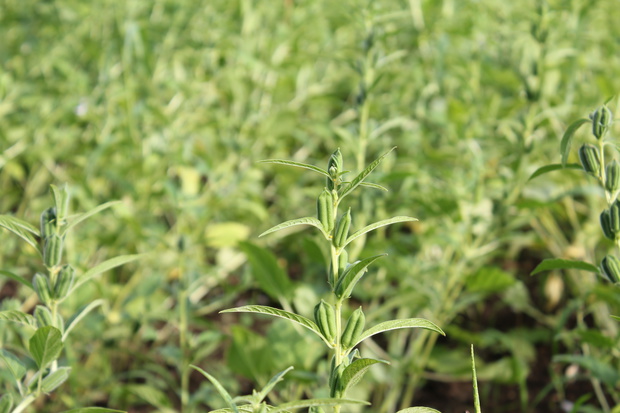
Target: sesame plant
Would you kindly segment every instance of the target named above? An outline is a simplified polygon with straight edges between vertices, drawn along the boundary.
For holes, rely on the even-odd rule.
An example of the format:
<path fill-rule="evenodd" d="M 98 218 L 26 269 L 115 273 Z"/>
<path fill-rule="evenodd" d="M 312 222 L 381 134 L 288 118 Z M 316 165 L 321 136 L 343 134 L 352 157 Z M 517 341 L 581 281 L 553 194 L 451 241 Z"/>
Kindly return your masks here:
<path fill-rule="evenodd" d="M 65 241 L 68 234 L 78 223 L 117 203 L 111 201 L 82 214 L 69 215 L 70 196 L 67 187 L 58 188 L 51 185 L 55 204 L 40 215 L 40 229 L 23 220 L 10 215 L 0 215 L 0 225 L 19 237 L 42 257 L 41 270 L 29 278 L 7 270 L 0 270 L 0 274 L 11 279 L 30 292 L 30 297 L 22 303 L 21 308 L 0 310 L 0 321 L 19 325 L 19 330 L 3 329 L 0 338 L 0 358 L 7 374 L 0 376 L 0 382 L 4 394 L 0 399 L 0 413 L 20 413 L 25 411 L 34 403 L 53 392 L 69 378 L 71 366 L 63 365 L 62 354 L 70 333 L 87 314 L 104 303 L 100 298 L 91 302 L 66 319 L 62 313 L 62 305 L 67 299 L 77 296 L 79 288 L 99 274 L 113 268 L 136 259 L 136 255 L 119 256 L 100 263 L 79 276 L 74 267 L 63 260 L 65 253 Z M 94 407 L 74 409 L 69 412 L 93 413 L 120 412 L 106 408 Z M 33 302 L 39 300 L 31 314 Z"/>
<path fill-rule="evenodd" d="M 330 287 L 330 296 L 315 304 L 313 318 L 272 307 L 259 305 L 250 305 L 229 309 L 222 312 L 239 312 L 263 314 L 283 318 L 312 331 L 330 351 L 329 377 L 326 381 L 329 391 L 330 399 L 297 402 L 287 408 L 312 406 L 315 412 L 324 412 L 327 405 L 335 413 L 340 413 L 342 404 L 355 402 L 346 398 L 348 390 L 358 382 L 372 365 L 386 362 L 378 359 L 363 357 L 358 347 L 365 339 L 385 331 L 408 328 L 420 328 L 444 334 L 440 328 L 430 321 L 419 318 L 389 320 L 367 328 L 362 305 L 350 311 L 348 303 L 356 285 L 367 271 L 370 265 L 387 254 L 380 254 L 349 262 L 347 247 L 358 238 L 371 231 L 395 223 L 417 221 L 410 216 L 398 216 L 376 222 L 351 232 L 353 214 L 350 207 L 343 212 L 339 211 L 343 200 L 358 187 L 367 187 L 375 189 L 385 189 L 380 185 L 364 182 L 391 150 L 371 163 L 353 179 L 346 181 L 342 154 L 338 148 L 331 156 L 326 169 L 307 164 L 287 160 L 273 159 L 262 162 L 305 168 L 326 177 L 326 185 L 317 200 L 317 217 L 303 217 L 284 222 L 262 233 L 261 237 L 296 225 L 309 225 L 318 229 L 324 237 L 330 251 L 326 274 L 326 280 Z M 247 405 L 247 399 L 242 398 L 244 411 L 262 412 L 267 408 L 260 404 L 262 396 Z M 431 412 L 436 410 L 425 408 L 407 408 L 399 412 Z M 229 401 L 230 408 L 236 412 L 236 406 L 229 397 L 224 397 Z M 270 411 L 282 411 L 281 407 Z M 210 380 L 215 380 L 203 372 Z"/>

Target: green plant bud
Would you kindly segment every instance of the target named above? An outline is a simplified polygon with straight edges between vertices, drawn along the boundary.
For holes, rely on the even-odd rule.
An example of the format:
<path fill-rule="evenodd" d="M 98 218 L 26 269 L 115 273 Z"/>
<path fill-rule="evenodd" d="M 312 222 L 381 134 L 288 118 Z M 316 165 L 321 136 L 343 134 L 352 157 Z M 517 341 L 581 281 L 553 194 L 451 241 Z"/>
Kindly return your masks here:
<path fill-rule="evenodd" d="M 350 348 L 355 345 L 358 339 L 361 335 L 364 329 L 365 323 L 365 317 L 363 313 L 362 308 L 360 307 L 352 313 L 348 320 L 341 337 L 341 343 L 342 347 L 346 349 Z"/>
<path fill-rule="evenodd" d="M 600 174 L 600 160 L 599 156 L 598 149 L 592 145 L 587 144 L 583 144 L 580 148 L 578 152 L 580 161 L 584 170 L 589 173 L 593 175 L 598 177 Z"/>
<path fill-rule="evenodd" d="M 34 316 L 37 322 L 38 328 L 49 326 L 55 327 L 55 323 L 54 323 L 51 311 L 45 306 L 37 305 L 34 312 Z"/>
<path fill-rule="evenodd" d="M 325 189 L 320 195 L 317 201 L 317 212 L 318 218 L 322 225 L 324 230 L 329 234 L 333 229 L 335 224 L 334 211 L 333 197 L 331 192 Z"/>
<path fill-rule="evenodd" d="M 344 213 L 338 221 L 332 242 L 336 248 L 340 248 L 344 246 L 348 235 L 351 223 L 351 212 L 350 207 L 345 215 Z"/>
<path fill-rule="evenodd" d="M 52 234 L 45 239 L 44 252 L 44 262 L 47 268 L 52 268 L 60 264 L 62 256 L 63 248 L 63 240 L 60 236 L 56 234 Z"/>
<path fill-rule="evenodd" d="M 612 229 L 610 219 L 610 213 L 608 209 L 606 209 L 601 213 L 600 217 L 600 221 L 601 227 L 606 238 L 613 240 L 615 239 L 615 234 L 613 230 Z"/>
<path fill-rule="evenodd" d="M 65 298 L 68 292 L 71 288 L 75 280 L 75 270 L 69 265 L 64 265 L 58 274 L 56 282 L 54 288 L 54 297 L 59 300 Z"/>
<path fill-rule="evenodd" d="M 609 128 L 611 124 L 613 116 L 609 108 L 605 106 L 601 106 L 593 112 L 589 116 L 592 122 L 592 133 L 597 139 L 601 139 L 605 134 Z"/>
<path fill-rule="evenodd" d="M 334 189 L 334 182 L 338 180 L 341 173 L 343 169 L 343 158 L 339 148 L 330 156 L 327 167 L 327 172 L 331 176 L 327 178 L 327 185 L 328 190 Z"/>
<path fill-rule="evenodd" d="M 314 311 L 314 315 L 315 321 L 319 328 L 322 334 L 327 340 L 328 342 L 333 343 L 336 336 L 336 319 L 335 312 L 332 306 L 323 300 L 315 306 Z"/>
<path fill-rule="evenodd" d="M 620 164 L 615 160 L 611 161 L 606 167 L 606 171 L 605 186 L 606 190 L 613 194 L 620 188 Z"/>
<path fill-rule="evenodd" d="M 34 289 L 38 296 L 40 301 L 46 305 L 50 306 L 49 305 L 51 301 L 51 294 L 48 279 L 46 276 L 40 273 L 36 273 L 33 279 L 33 283 Z"/>
<path fill-rule="evenodd" d="M 13 407 L 14 402 L 12 397 L 11 394 L 6 394 L 0 398 L 0 413 L 10 413 Z"/>
<path fill-rule="evenodd" d="M 57 216 L 55 207 L 50 207 L 43 212 L 40 217 L 40 226 L 41 238 L 45 240 L 47 238 L 52 235 L 56 233 L 57 223 Z"/>
<path fill-rule="evenodd" d="M 614 284 L 620 282 L 620 260 L 616 256 L 612 255 L 607 255 L 601 262 L 601 267 L 605 276 Z"/>

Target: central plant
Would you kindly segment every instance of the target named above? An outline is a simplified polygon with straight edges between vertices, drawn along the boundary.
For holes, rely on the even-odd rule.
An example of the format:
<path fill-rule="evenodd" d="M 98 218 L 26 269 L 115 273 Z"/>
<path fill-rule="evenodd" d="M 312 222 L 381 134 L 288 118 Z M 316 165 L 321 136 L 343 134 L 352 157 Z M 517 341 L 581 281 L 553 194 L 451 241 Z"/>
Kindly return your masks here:
<path fill-rule="evenodd" d="M 314 309 L 314 320 L 301 315 L 268 306 L 250 305 L 229 309 L 223 312 L 244 312 L 264 314 L 283 318 L 298 324 L 314 332 L 331 350 L 331 360 L 329 381 L 330 399 L 318 399 L 287 403 L 276 408 L 269 407 L 263 401 L 266 391 L 256 392 L 253 397 L 239 399 L 247 404 L 240 406 L 241 411 L 263 412 L 268 411 L 284 411 L 295 408 L 310 407 L 316 412 L 324 412 L 323 407 L 329 406 L 336 413 L 340 412 L 342 403 L 361 403 L 345 398 L 348 389 L 358 382 L 371 365 L 385 361 L 362 357 L 357 347 L 365 339 L 385 331 L 406 328 L 423 328 L 444 334 L 440 328 L 428 320 L 417 318 L 390 320 L 367 328 L 362 307 L 356 308 L 345 321 L 343 310 L 355 287 L 367 270 L 368 266 L 386 254 L 375 255 L 350 263 L 346 247 L 361 236 L 371 231 L 394 223 L 416 221 L 416 219 L 408 216 L 398 216 L 373 223 L 351 233 L 352 219 L 351 207 L 343 213 L 338 212 L 343 200 L 356 189 L 361 186 L 384 190 L 382 186 L 364 181 L 394 148 L 370 164 L 352 180 L 348 181 L 343 178 L 348 172 L 344 170 L 342 154 L 338 148 L 331 156 L 326 170 L 312 165 L 285 160 L 271 159 L 263 162 L 304 168 L 323 175 L 326 179 L 326 185 L 317 200 L 317 217 L 304 217 L 284 222 L 264 232 L 261 236 L 296 225 L 308 225 L 316 227 L 322 234 L 329 245 L 330 259 L 327 270 L 327 280 L 331 288 L 331 296 L 318 302 Z M 238 411 L 236 404 L 213 377 L 198 369 L 218 387 L 228 401 L 232 411 Z M 436 410 L 425 408 L 408 408 L 399 413 L 436 412 Z M 273 378 L 272 384 L 278 381 L 286 371 Z M 269 390 L 274 386 L 268 385 Z"/>

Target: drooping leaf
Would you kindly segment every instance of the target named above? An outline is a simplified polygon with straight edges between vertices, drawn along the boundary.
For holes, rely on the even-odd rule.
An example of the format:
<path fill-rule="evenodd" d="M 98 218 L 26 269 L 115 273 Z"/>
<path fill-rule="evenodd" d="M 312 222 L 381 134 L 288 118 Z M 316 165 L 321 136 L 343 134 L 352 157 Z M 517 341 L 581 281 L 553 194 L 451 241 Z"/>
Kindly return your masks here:
<path fill-rule="evenodd" d="M 35 319 L 32 315 L 16 310 L 7 310 L 0 312 L 0 320 L 15 322 L 32 328 L 36 328 L 37 324 Z"/>
<path fill-rule="evenodd" d="M 378 228 L 392 224 L 402 222 L 406 222 L 419 221 L 415 218 L 404 216 L 398 216 L 392 218 L 376 222 L 365 227 L 355 232 L 348 237 L 343 247 L 343 248 L 351 242 L 362 235 Z"/>
<path fill-rule="evenodd" d="M 340 199 L 341 199 L 348 195 L 364 181 L 368 175 L 370 175 L 374 170 L 388 154 L 392 152 L 396 147 L 393 148 L 368 165 L 365 169 L 356 176 L 350 183 L 343 187 L 340 195 Z"/>
<path fill-rule="evenodd" d="M 433 331 L 445 336 L 445 333 L 435 324 L 425 319 L 417 318 L 393 320 L 380 323 L 363 332 L 356 343 L 351 347 L 353 347 L 369 337 L 383 332 L 397 329 L 410 328 L 421 328 Z"/>
<path fill-rule="evenodd" d="M 330 398 L 325 398 L 323 399 L 312 399 L 296 401 L 289 402 L 281 404 L 275 408 L 269 411 L 272 413 L 282 413 L 288 410 L 292 410 L 311 407 L 315 406 L 319 407 L 320 406 L 327 407 L 346 404 L 365 405 L 371 404 L 365 401 L 344 398 L 340 399 Z"/>
<path fill-rule="evenodd" d="M 582 166 L 578 164 L 549 164 L 551 165 L 546 165 L 539 168 L 528 178 L 528 182 L 544 174 L 557 170 L 568 169 L 583 170 Z"/>
<path fill-rule="evenodd" d="M 253 275 L 262 290 L 266 292 L 272 299 L 277 300 L 284 298 L 289 298 L 292 288 L 292 284 L 284 270 L 280 267 L 274 254 L 263 248 L 248 242 L 239 243 L 240 249 L 247 255 Z"/>
<path fill-rule="evenodd" d="M 348 388 L 352 387 L 359 382 L 359 381 L 371 366 L 378 363 L 389 364 L 387 361 L 380 360 L 367 358 L 361 358 L 354 361 L 343 371 L 341 379 L 343 387 L 343 394 L 345 394 Z"/>
<path fill-rule="evenodd" d="M 0 270 L 0 275 L 3 275 L 13 280 L 18 282 L 32 290 L 34 290 L 32 283 L 24 278 L 18 275 L 8 271 L 2 270 Z"/>
<path fill-rule="evenodd" d="M 288 160 L 272 159 L 262 160 L 258 162 L 261 163 L 280 164 L 284 165 L 297 167 L 311 170 L 325 176 L 329 178 L 330 177 L 329 173 L 325 170 L 321 168 L 317 167 L 313 165 Z"/>
<path fill-rule="evenodd" d="M 86 408 L 82 408 L 74 409 L 67 411 L 61 413 L 126 413 L 125 411 L 115 410 L 106 408 L 98 407 L 88 407 Z"/>
<path fill-rule="evenodd" d="M 40 252 L 35 238 L 34 238 L 33 234 L 37 236 L 39 235 L 38 230 L 30 224 L 25 221 L 19 219 L 15 217 L 7 215 L 0 215 L 0 227 L 3 227 L 21 238 L 34 248 L 36 250 Z"/>
<path fill-rule="evenodd" d="M 72 216 L 68 219 L 68 223 L 64 229 L 63 234 L 66 234 L 69 230 L 85 220 L 102 211 L 115 205 L 122 203 L 122 201 L 111 201 L 100 205 L 96 207 L 91 210 L 84 213 Z"/>
<path fill-rule="evenodd" d="M 14 355 L 8 351 L 4 349 L 0 349 L 0 357 L 4 362 L 8 370 L 9 370 L 16 381 L 20 381 L 26 373 L 27 369 L 25 365 Z"/>
<path fill-rule="evenodd" d="M 264 400 L 270 391 L 274 388 L 276 384 L 283 380 L 283 378 L 289 371 L 293 369 L 292 366 L 278 373 L 270 379 L 268 383 L 264 387 L 258 394 L 258 403 Z"/>
<path fill-rule="evenodd" d="M 408 408 L 401 410 L 400 410 L 396 413 L 442 413 L 437 410 L 431 408 L 425 407 L 410 407 L 412 408 Z"/>
<path fill-rule="evenodd" d="M 100 274 L 109 270 L 141 258 L 145 254 L 136 254 L 132 255 L 125 255 L 112 258 L 101 263 L 92 268 L 86 272 L 78 278 L 75 284 L 68 294 L 69 295 L 76 289 L 96 276 Z"/>
<path fill-rule="evenodd" d="M 327 239 L 328 235 L 325 232 L 321 223 L 317 218 L 311 217 L 306 217 L 290 220 L 275 226 L 260 234 L 259 237 L 262 237 L 266 235 L 289 227 L 299 225 L 310 225 L 315 227 L 319 229 Z"/>
<path fill-rule="evenodd" d="M 41 390 L 46 394 L 51 392 L 64 383 L 69 377 L 70 367 L 61 367 L 47 375 L 42 381 L 41 386 Z"/>
<path fill-rule="evenodd" d="M 235 413 L 240 413 L 232 398 L 230 395 L 217 379 L 211 375 L 195 365 L 191 365 L 190 367 L 196 370 L 205 376 L 216 388 L 219 393 L 229 406 L 231 410 Z"/>
<path fill-rule="evenodd" d="M 586 262 L 562 259 L 545 259 L 532 271 L 530 275 L 534 275 L 544 271 L 550 270 L 561 269 L 574 269 L 583 270 L 595 273 L 600 275 L 600 269 L 596 266 Z"/>
<path fill-rule="evenodd" d="M 340 299 L 345 299 L 349 297 L 358 281 L 360 280 L 366 271 L 367 267 L 375 261 L 380 258 L 388 254 L 381 254 L 375 256 L 363 259 L 353 264 L 347 268 L 337 282 L 334 290 Z"/>
<path fill-rule="evenodd" d="M 47 365 L 59 357 L 64 345 L 62 341 L 62 334 L 57 328 L 50 326 L 46 326 L 38 329 L 29 341 L 29 349 L 32 356 L 40 370 L 44 369 Z"/>
<path fill-rule="evenodd" d="M 62 339 L 64 343 L 70 331 L 91 311 L 98 306 L 103 304 L 104 300 L 98 299 L 90 303 L 71 317 L 67 322 L 67 326 L 63 334 Z"/>
<path fill-rule="evenodd" d="M 569 125 L 562 138 L 560 146 L 560 150 L 562 159 L 562 164 L 566 165 L 571 148 L 574 134 L 584 123 L 590 122 L 590 120 L 585 118 L 581 118 Z"/>

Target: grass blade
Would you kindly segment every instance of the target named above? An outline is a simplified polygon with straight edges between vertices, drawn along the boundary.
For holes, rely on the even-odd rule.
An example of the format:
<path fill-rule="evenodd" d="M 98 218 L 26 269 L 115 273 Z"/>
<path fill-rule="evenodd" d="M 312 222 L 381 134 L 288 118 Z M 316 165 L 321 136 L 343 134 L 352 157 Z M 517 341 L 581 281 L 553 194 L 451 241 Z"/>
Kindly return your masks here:
<path fill-rule="evenodd" d="M 479 396 L 477 378 L 475 364 L 474 347 L 472 343 L 471 348 L 471 356 L 472 370 L 472 374 L 474 397 L 474 404 L 476 413 L 481 413 L 480 400 Z"/>
<path fill-rule="evenodd" d="M 194 365 L 190 365 L 190 367 L 196 370 L 205 376 L 214 386 L 222 397 L 230 407 L 235 413 L 239 413 L 239 412 L 230 395 L 217 379 L 212 376 L 200 368 Z"/>

